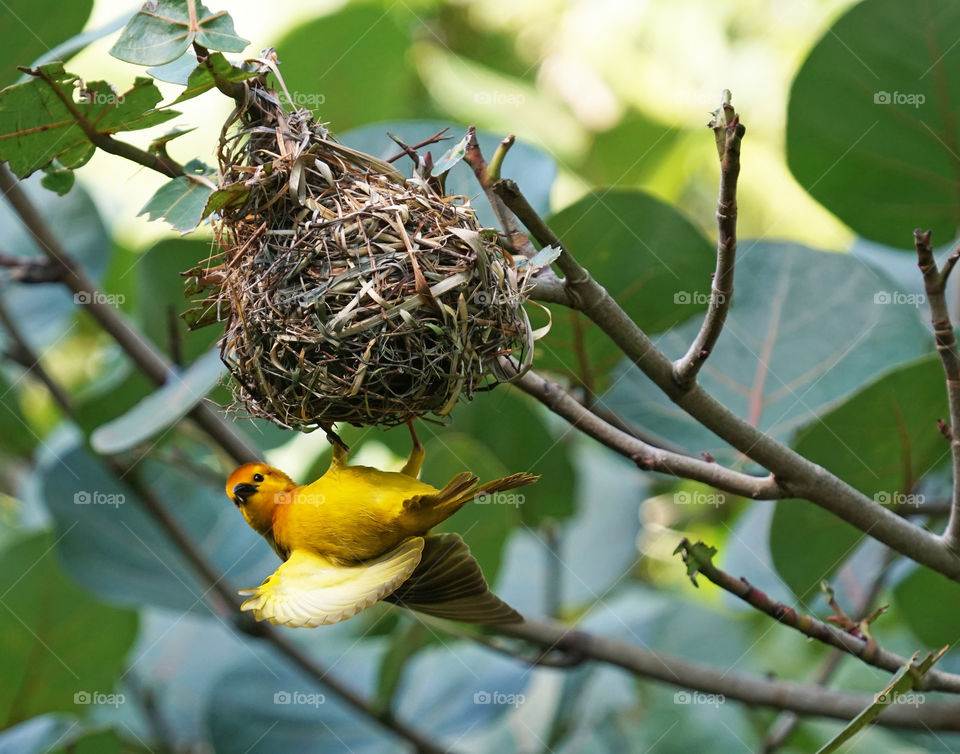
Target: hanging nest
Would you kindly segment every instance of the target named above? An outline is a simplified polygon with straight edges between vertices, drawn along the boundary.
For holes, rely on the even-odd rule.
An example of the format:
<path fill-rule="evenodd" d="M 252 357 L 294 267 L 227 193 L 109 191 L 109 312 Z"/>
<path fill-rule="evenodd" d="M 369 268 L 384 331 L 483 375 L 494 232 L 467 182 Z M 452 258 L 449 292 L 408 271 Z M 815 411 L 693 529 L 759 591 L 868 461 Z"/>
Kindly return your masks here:
<path fill-rule="evenodd" d="M 408 180 L 390 164 L 343 146 L 306 110 L 286 111 L 261 77 L 248 82 L 248 97 L 226 122 L 219 147 L 219 188 L 208 205 L 218 207 L 215 229 L 220 251 L 200 268 L 189 271 L 189 293 L 198 294 L 197 306 L 185 315 L 192 328 L 225 321 L 220 354 L 233 376 L 235 400 L 250 414 L 289 428 L 306 431 L 338 421 L 362 425 L 391 425 L 423 415 L 445 416 L 460 399 L 518 375 L 504 372 L 502 356 L 513 356 L 525 370 L 532 355 L 532 333 L 522 305 L 526 278 L 518 275 L 510 256 L 499 246 L 496 232 L 480 229 L 473 209 L 463 197 L 443 196 L 435 180 L 421 174 Z"/>

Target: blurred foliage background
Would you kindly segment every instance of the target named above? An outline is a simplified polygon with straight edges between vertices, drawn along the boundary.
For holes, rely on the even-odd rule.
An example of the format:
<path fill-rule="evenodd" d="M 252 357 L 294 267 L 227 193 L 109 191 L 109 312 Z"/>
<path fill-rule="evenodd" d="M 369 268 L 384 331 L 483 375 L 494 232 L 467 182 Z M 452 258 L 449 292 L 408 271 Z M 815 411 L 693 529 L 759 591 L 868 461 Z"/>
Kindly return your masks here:
<path fill-rule="evenodd" d="M 930 2 L 920 14 L 890 0 L 870 0 L 852 9 L 848 0 L 626 1 L 257 3 L 241 0 L 228 6 L 250 54 L 275 46 L 294 103 L 313 108 L 347 144 L 383 156 L 394 152 L 387 130 L 412 143 L 447 125 L 458 135 L 475 122 L 487 155 L 506 132 L 519 137 L 504 166 L 577 256 L 671 357 L 681 354 L 700 325 L 713 265 L 718 167 L 713 139 L 703 126 L 726 87 L 747 126 L 739 194 L 741 251 L 735 307 L 702 381 L 727 405 L 880 501 L 915 494 L 932 503 L 946 498 L 948 449 L 934 426 L 947 409 L 928 328 L 909 234 L 914 226 L 933 227 L 940 245 L 953 241 L 959 221 L 955 119 L 960 83 L 951 42 L 960 20 L 946 2 Z M 110 475 L 82 437 L 110 422 L 123 435 L 144 419 L 128 413 L 154 390 L 60 286 L 20 286 L 3 279 L 2 304 L 76 404 L 79 427 L 64 420 L 42 386 L 8 361 L 0 372 L 0 752 L 86 751 L 387 751 L 397 742 L 315 687 L 271 650 L 248 641 L 208 608 L 201 585 L 128 488 Z M 643 473 L 507 386 L 458 407 L 448 427 L 420 424 L 428 452 L 424 480 L 435 484 L 466 467 L 485 478 L 525 469 L 544 475 L 519 506 L 470 506 L 447 524 L 464 534 L 499 594 L 526 614 L 575 621 L 582 628 L 729 669 L 809 681 L 829 653 L 706 585 L 694 590 L 672 551 L 683 535 L 717 546 L 721 566 L 799 609 L 828 615 L 818 582 L 828 576 L 853 613 L 882 573 L 879 601 L 894 604 L 874 630 L 883 645 L 905 654 L 960 639 L 960 589 L 940 577 L 887 557 L 882 548 L 803 500 L 761 504 Z M 414 618 L 378 607 L 347 623 L 291 636 L 362 692 L 391 704 L 396 714 L 462 751 L 755 751 L 776 715 L 734 703 L 686 704 L 674 691 L 592 663 L 570 671 L 528 667 L 472 644 L 419 628 Z M 62 199 L 30 179 L 25 186 L 65 244 L 146 338 L 184 366 L 211 349 L 216 328 L 187 334 L 176 315 L 185 308 L 180 274 L 210 254 L 210 228 L 182 237 L 138 214 L 160 184 L 158 175 L 98 151 Z M 135 456 L 142 474 L 235 587 L 255 585 L 274 568 L 275 558 L 222 495 L 229 464 L 190 423 L 179 423 L 139 444 Z M 535 366 L 573 385 L 588 400 L 669 442 L 742 468 L 744 461 L 683 415 L 577 315 L 554 308 L 554 330 L 538 347 Z M 82 30 L 117 30 L 133 11 L 112 2 L 8 2 L 0 13 L 1 85 L 14 84 L 23 66 Z M 271 462 L 302 481 L 321 473 L 330 455 L 326 441 L 237 418 L 236 425 Z M 213 161 L 213 148 L 232 103 L 214 92 L 182 104 L 180 119 L 134 136 L 143 145 L 176 124 L 196 128 L 170 147 L 177 159 Z M 113 33 L 95 37 L 68 65 L 85 79 L 107 79 L 123 92 L 142 71 L 108 56 Z M 397 466 L 408 449 L 407 433 L 345 429 L 358 462 Z M 858 742 L 870 752 L 957 750 L 960 738 L 871 729 Z M 6 205 L 0 203 L 0 252 L 35 255 L 34 242 Z M 834 681 L 838 687 L 874 692 L 887 674 L 845 659 Z M 838 730 L 838 722 L 807 721 L 782 751 L 810 751 Z M 475 198 L 488 225 L 493 217 L 464 165 L 451 174 L 451 189 Z M 925 94 L 923 106 L 876 100 L 879 92 Z M 511 698 L 518 703 L 483 703 L 484 694 Z M 180 87 L 158 81 L 167 102 Z M 179 407 L 160 404 L 149 420 Z M 209 398 L 227 404 L 222 385 Z M 960 670 L 949 654 L 940 667 Z"/>

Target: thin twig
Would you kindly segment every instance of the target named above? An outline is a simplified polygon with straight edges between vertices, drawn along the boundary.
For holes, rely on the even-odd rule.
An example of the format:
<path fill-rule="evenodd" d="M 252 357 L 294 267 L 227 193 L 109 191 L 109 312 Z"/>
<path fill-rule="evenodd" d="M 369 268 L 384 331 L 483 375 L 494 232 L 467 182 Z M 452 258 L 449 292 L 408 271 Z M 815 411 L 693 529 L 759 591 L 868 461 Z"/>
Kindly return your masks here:
<path fill-rule="evenodd" d="M 174 178 L 184 175 L 184 167 L 161 155 L 148 152 L 128 143 L 114 139 L 111 135 L 100 132 L 84 115 L 66 93 L 40 68 L 33 69 L 21 67 L 19 70 L 44 81 L 68 111 L 90 141 L 97 147 L 107 152 L 124 158 L 154 170 L 169 177 Z"/>
<path fill-rule="evenodd" d="M 729 469 L 719 464 L 656 447 L 608 423 L 584 406 L 561 386 L 530 370 L 511 383 L 535 398 L 583 432 L 620 454 L 634 461 L 638 467 L 646 471 L 654 471 L 677 477 L 691 479 L 709 484 L 721 490 L 753 499 L 772 500 L 790 496 L 772 476 L 757 477 Z M 512 362 L 508 367 L 516 367 Z"/>
<path fill-rule="evenodd" d="M 943 537 L 944 543 L 953 550 L 960 551 L 960 430 L 960 357 L 946 300 L 946 285 L 950 273 L 960 256 L 960 249 L 953 252 L 945 263 L 942 271 L 938 269 L 931 245 L 931 232 L 917 229 L 913 233 L 918 259 L 918 265 L 922 274 L 931 317 L 937 351 L 940 355 L 946 378 L 946 387 L 949 411 L 949 433 L 952 458 L 953 482 L 952 508 Z"/>
<path fill-rule="evenodd" d="M 723 102 L 709 125 L 715 132 L 720 150 L 721 172 L 717 213 L 718 232 L 716 269 L 713 275 L 709 305 L 701 328 L 685 355 L 674 363 L 674 376 L 681 388 L 687 388 L 712 351 L 724 325 L 733 298 L 736 245 L 737 201 L 737 183 L 740 170 L 740 148 L 745 129 L 730 103 L 730 92 L 725 89 Z"/>
<path fill-rule="evenodd" d="M 0 190 L 33 236 L 41 252 L 62 269 L 62 283 L 70 289 L 92 317 L 110 334 L 144 374 L 157 385 L 163 385 L 169 378 L 176 378 L 169 364 L 157 349 L 139 334 L 108 301 L 95 284 L 65 250 L 46 222 L 23 192 L 15 178 L 5 164 L 0 166 Z M 221 445 L 239 463 L 259 461 L 259 454 L 219 416 L 206 403 L 198 403 L 188 415 Z"/>
<path fill-rule="evenodd" d="M 517 220 L 501 199 L 494 191 L 490 176 L 490 169 L 483 156 L 477 139 L 475 126 L 471 125 L 467 132 L 468 139 L 463 160 L 470 165 L 493 210 L 498 222 L 506 235 L 513 253 L 522 256 L 531 257 L 537 252 L 528 236 L 524 233 Z M 507 141 L 512 147 L 513 141 L 512 134 L 503 140 L 498 150 L 501 165 L 510 147 L 503 144 Z"/>
<path fill-rule="evenodd" d="M 8 271 L 10 278 L 16 282 L 29 284 L 36 283 L 42 283 L 59 282 L 62 277 L 62 271 L 60 267 L 46 260 L 40 260 L 30 257 L 16 257 L 0 253 L 0 266 Z"/>
<path fill-rule="evenodd" d="M 839 692 L 809 684 L 778 680 L 709 666 L 670 655 L 626 644 L 620 641 L 576 631 L 576 651 L 591 659 L 615 665 L 643 677 L 753 705 L 794 711 L 800 714 L 849 720 L 875 701 L 873 694 Z M 928 702 L 917 708 L 905 705 L 890 705 L 880 715 L 878 722 L 889 727 L 960 731 L 960 704 L 950 703 L 937 704 Z M 546 621 L 528 620 L 522 623 L 497 626 L 493 629 L 499 634 L 529 641 L 545 647 L 563 646 L 566 652 L 571 648 L 569 638 L 574 629 Z"/>
<path fill-rule="evenodd" d="M 889 549 L 885 549 L 882 564 L 878 569 L 859 605 L 857 616 L 861 620 L 870 612 L 882 593 L 892 566 L 900 556 Z M 792 712 L 782 712 L 771 725 L 761 745 L 760 754 L 772 754 L 788 740 L 801 721 L 800 716 Z M 825 687 L 849 653 L 834 648 L 830 650 L 825 660 L 814 675 L 812 682 Z"/>
<path fill-rule="evenodd" d="M 745 579 L 738 579 L 701 558 L 695 558 L 698 572 L 719 587 L 733 594 L 778 621 L 810 637 L 855 656 L 865 663 L 894 673 L 908 663 L 910 659 L 881 648 L 870 638 L 855 635 L 809 615 L 801 614 L 790 607 L 771 598 L 762 591 L 754 587 Z M 960 675 L 932 669 L 923 677 L 918 688 L 926 690 L 936 690 L 960 693 Z M 686 561 L 692 557 L 691 543 L 684 538 L 679 547 Z"/>

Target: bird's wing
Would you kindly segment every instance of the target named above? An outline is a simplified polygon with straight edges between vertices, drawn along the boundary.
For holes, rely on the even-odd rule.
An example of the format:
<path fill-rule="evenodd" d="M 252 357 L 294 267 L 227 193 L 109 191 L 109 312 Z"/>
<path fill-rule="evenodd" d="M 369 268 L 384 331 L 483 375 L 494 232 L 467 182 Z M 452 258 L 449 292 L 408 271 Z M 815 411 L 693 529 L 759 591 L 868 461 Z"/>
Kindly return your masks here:
<path fill-rule="evenodd" d="M 423 537 L 413 537 L 405 540 L 398 547 L 378 558 L 353 566 L 340 566 L 313 552 L 302 548 L 294 549 L 287 560 L 259 587 L 241 590 L 240 595 L 251 595 L 242 605 L 242 610 L 252 610 L 256 619 L 294 627 L 312 627 L 335 623 L 349 618 L 390 594 L 410 576 L 420 561 L 424 545 Z"/>
<path fill-rule="evenodd" d="M 460 536 L 452 533 L 428 535 L 420 563 L 412 575 L 384 600 L 437 617 L 466 622 L 491 625 L 523 621 L 522 616 L 490 591 L 477 562 Z"/>

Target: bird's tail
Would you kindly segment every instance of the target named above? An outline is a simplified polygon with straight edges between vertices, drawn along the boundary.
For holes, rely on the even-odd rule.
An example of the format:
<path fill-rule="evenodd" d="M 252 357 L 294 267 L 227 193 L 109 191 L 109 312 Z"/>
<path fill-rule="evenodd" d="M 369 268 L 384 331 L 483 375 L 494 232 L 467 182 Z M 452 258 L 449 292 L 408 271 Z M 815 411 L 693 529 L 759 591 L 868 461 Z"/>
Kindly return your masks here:
<path fill-rule="evenodd" d="M 465 622 L 490 625 L 523 622 L 522 616 L 490 591 L 478 563 L 461 537 L 453 533 L 427 535 L 421 561 L 409 578 L 384 599 L 400 606 L 436 617 Z"/>
<path fill-rule="evenodd" d="M 455 476 L 439 491 L 426 495 L 415 496 L 404 502 L 404 507 L 413 512 L 426 513 L 431 527 L 446 519 L 467 503 L 475 500 L 479 502 L 490 502 L 490 498 L 494 495 L 531 484 L 539 479 L 539 476 L 526 473 L 518 473 L 476 486 L 477 478 L 468 472 L 464 472 Z"/>

